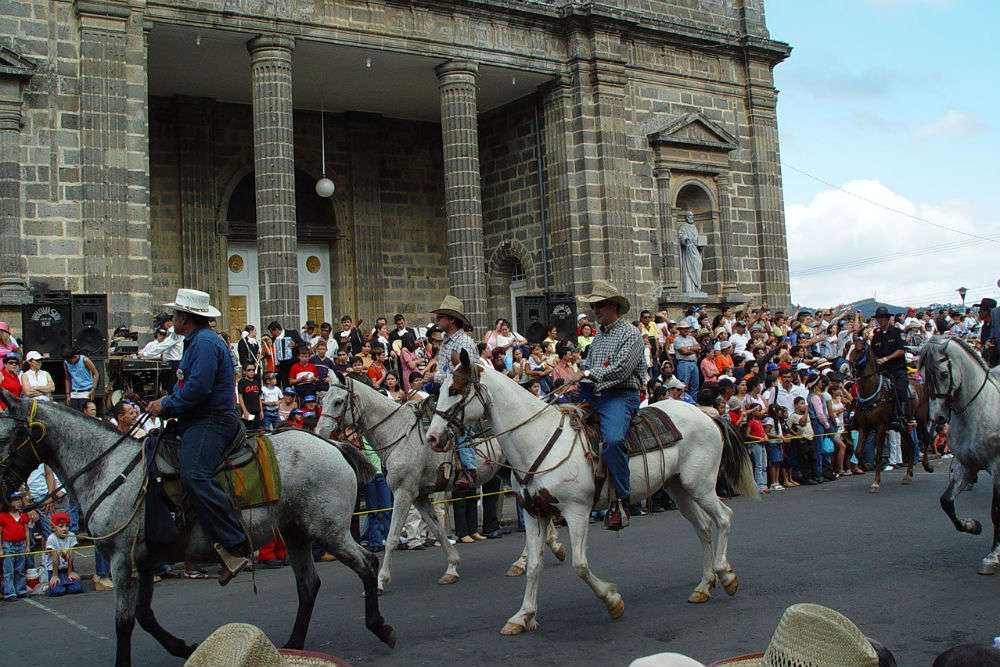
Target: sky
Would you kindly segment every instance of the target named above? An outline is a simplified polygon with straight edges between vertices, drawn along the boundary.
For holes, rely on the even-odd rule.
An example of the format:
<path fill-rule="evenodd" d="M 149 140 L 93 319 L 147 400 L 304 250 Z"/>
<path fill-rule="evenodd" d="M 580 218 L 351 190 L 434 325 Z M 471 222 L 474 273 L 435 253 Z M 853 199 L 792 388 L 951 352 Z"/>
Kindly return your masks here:
<path fill-rule="evenodd" d="M 959 302 L 958 287 L 968 288 L 966 303 L 977 303 L 982 296 L 1000 297 L 1000 187 L 996 165 L 1000 155 L 1000 60 L 995 29 L 1000 25 L 1000 0 L 765 0 L 766 19 L 771 38 L 792 44 L 792 56 L 775 68 L 775 85 L 779 89 L 778 118 L 793 303 L 825 307 L 869 297 L 900 306 Z"/>

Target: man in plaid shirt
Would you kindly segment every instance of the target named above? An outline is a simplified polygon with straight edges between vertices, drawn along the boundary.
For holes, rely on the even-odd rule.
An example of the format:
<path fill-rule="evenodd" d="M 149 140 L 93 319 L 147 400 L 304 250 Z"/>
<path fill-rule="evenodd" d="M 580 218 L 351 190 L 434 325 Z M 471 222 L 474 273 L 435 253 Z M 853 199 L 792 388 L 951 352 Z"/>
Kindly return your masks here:
<path fill-rule="evenodd" d="M 582 298 L 590 305 L 599 328 L 587 351 L 587 370 L 579 372 L 567 379 L 567 383 L 585 379 L 593 383 L 591 407 L 599 415 L 602 438 L 602 457 L 612 482 L 612 493 L 604 527 L 613 530 L 619 530 L 629 525 L 630 472 L 625 437 L 632 420 L 639 408 L 639 392 L 643 384 L 647 369 L 641 332 L 622 317 L 630 310 L 630 302 L 609 283 L 599 280 L 594 283 L 592 294 Z"/>

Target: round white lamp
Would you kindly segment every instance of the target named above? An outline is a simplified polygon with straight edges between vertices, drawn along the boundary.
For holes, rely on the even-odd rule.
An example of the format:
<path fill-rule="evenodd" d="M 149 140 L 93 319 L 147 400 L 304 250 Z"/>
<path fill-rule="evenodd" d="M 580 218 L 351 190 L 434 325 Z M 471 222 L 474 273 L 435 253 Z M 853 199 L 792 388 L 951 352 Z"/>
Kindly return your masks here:
<path fill-rule="evenodd" d="M 315 189 L 318 196 L 325 198 L 331 197 L 335 191 L 335 185 L 333 181 L 325 176 L 322 176 L 316 183 Z"/>

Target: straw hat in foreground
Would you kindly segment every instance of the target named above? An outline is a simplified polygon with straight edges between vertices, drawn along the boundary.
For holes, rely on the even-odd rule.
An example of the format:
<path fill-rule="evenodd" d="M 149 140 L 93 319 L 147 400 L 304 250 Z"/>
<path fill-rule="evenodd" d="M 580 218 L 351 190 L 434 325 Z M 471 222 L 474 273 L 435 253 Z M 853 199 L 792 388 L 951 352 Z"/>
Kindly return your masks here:
<path fill-rule="evenodd" d="M 252 625 L 241 623 L 232 623 L 220 627 L 200 644 L 184 664 L 184 667 L 349 667 L 349 663 L 329 655 L 288 649 L 278 650 L 260 629 Z"/>

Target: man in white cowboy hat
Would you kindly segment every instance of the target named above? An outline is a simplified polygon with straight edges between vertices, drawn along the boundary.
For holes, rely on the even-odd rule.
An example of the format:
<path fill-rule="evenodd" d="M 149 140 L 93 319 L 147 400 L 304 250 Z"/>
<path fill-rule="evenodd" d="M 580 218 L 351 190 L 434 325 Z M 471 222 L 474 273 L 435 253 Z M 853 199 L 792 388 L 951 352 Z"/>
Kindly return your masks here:
<path fill-rule="evenodd" d="M 431 311 L 435 316 L 436 326 L 443 331 L 444 336 L 437 358 L 437 367 L 433 382 L 427 383 L 424 388 L 428 393 L 437 395 L 441 384 L 452 368 L 452 354 L 465 349 L 473 363 L 480 357 L 476 343 L 463 329 L 469 321 L 465 313 L 462 301 L 451 295 L 447 295 L 438 308 Z M 474 449 L 460 446 L 457 449 L 461 465 L 466 473 L 460 476 L 456 484 L 468 486 L 477 469 L 477 464 Z"/>
<path fill-rule="evenodd" d="M 594 384 L 590 405 L 599 416 L 602 439 L 602 459 L 607 467 L 612 484 L 611 502 L 604 526 L 611 530 L 620 530 L 629 524 L 630 477 L 628 456 L 625 445 L 625 436 L 640 403 L 638 394 L 645 381 L 647 367 L 644 356 L 644 343 L 640 331 L 621 317 L 630 310 L 630 302 L 605 280 L 598 280 L 593 283 L 592 293 L 582 298 L 590 307 L 599 326 L 594 338 L 587 350 L 587 370 L 568 376 L 566 384 L 585 378 Z"/>
<path fill-rule="evenodd" d="M 190 289 L 179 289 L 174 301 L 165 305 L 175 311 L 173 322 L 176 333 L 185 337 L 185 348 L 177 373 L 177 382 L 169 395 L 151 403 L 148 408 L 149 414 L 178 418 L 178 430 L 181 435 L 180 478 L 204 529 L 213 539 L 222 563 L 219 580 L 220 585 L 224 585 L 249 564 L 249 545 L 239 518 L 231 507 L 230 501 L 214 475 L 226 448 L 241 430 L 240 417 L 235 408 L 235 376 L 231 352 L 223 341 L 209 326 L 209 319 L 218 317 L 221 313 L 210 305 L 210 295 L 204 292 Z"/>

